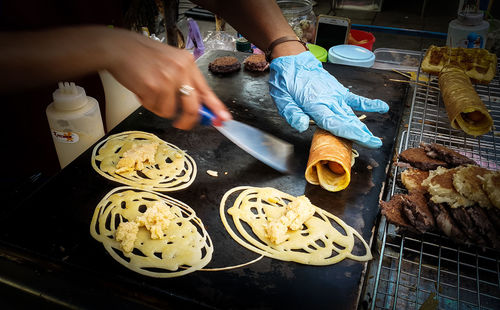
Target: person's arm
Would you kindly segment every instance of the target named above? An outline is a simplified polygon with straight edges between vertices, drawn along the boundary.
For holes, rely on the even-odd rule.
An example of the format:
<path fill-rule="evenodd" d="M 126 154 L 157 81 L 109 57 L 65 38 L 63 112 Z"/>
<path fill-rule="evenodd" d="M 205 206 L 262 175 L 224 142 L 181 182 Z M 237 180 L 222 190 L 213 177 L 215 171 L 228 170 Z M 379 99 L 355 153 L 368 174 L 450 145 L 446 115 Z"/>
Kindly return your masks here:
<path fill-rule="evenodd" d="M 269 47 L 272 42 L 281 37 L 288 36 L 296 37 L 296 35 L 284 17 L 276 1 L 270 0 L 195 0 L 191 1 L 207 9 L 220 16 L 225 20 L 248 40 L 264 51 Z M 272 58 L 289 55 L 296 55 L 305 51 L 304 45 L 296 41 L 289 41 L 278 45 L 273 49 Z"/>
<path fill-rule="evenodd" d="M 165 45 L 133 32 L 121 29 L 112 29 L 102 26 L 82 26 L 34 32 L 0 33 L 0 91 L 12 91 L 72 79 L 101 70 L 107 70 L 122 84 L 137 95 L 144 107 L 162 117 L 175 118 L 178 110 L 183 110 L 173 125 L 181 129 L 188 129 L 194 126 L 199 118 L 198 111 L 202 102 L 223 121 L 232 118 L 224 105 L 216 96 L 209 87 L 189 52 Z M 195 89 L 190 95 L 182 95 L 179 91 L 182 85 L 189 85 Z"/>
<path fill-rule="evenodd" d="M 343 137 L 370 148 L 376 148 L 382 146 L 382 141 L 371 133 L 367 126 L 358 119 L 352 110 L 386 113 L 389 108 L 387 104 L 380 100 L 373 100 L 353 94 L 324 69 L 321 63 L 297 41 L 289 41 L 275 46 L 271 55 L 273 59 L 270 65 L 270 94 L 280 113 L 292 127 L 301 132 L 307 130 L 311 118 L 317 125 L 337 136 Z M 282 37 L 295 36 L 293 30 L 289 25 L 275 1 L 269 0 L 195 0 L 194 2 L 212 11 L 223 18 L 250 41 L 263 50 L 267 50 L 273 41 Z"/>
<path fill-rule="evenodd" d="M 34 32 L 10 32 L 0 33 L 0 60 L 1 76 L 0 91 L 11 91 L 20 90 L 56 82 L 60 80 L 78 77 L 105 68 L 105 57 L 96 57 L 100 54 L 103 55 L 104 50 L 99 31 L 92 27 L 87 27 L 78 32 L 71 28 Z M 93 40 L 93 44 L 87 43 Z"/>

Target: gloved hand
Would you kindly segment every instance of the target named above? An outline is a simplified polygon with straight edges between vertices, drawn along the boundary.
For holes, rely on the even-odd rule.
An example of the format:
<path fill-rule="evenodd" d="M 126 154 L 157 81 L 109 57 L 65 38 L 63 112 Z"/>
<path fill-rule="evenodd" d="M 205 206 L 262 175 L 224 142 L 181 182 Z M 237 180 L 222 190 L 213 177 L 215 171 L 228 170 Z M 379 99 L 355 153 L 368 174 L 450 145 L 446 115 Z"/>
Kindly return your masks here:
<path fill-rule="evenodd" d="M 308 127 L 310 118 L 314 120 L 318 126 L 337 136 L 348 139 L 368 148 L 377 148 L 382 145 L 382 141 L 371 133 L 364 123 L 363 124 L 351 110 L 386 113 L 390 108 L 384 101 L 376 99 L 374 100 L 353 94 L 348 89 L 338 82 L 336 78 L 323 69 L 322 63 L 309 52 L 304 52 L 298 55 L 277 57 L 270 63 L 270 93 L 280 113 L 292 127 L 303 133 Z"/>

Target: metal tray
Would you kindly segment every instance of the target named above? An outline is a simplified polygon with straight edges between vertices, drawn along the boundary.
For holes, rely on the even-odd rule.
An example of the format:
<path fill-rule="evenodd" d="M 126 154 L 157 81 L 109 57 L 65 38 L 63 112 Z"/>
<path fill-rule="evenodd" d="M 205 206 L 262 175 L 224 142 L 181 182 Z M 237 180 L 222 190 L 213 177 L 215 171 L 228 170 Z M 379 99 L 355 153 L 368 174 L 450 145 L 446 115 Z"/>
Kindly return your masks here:
<path fill-rule="evenodd" d="M 500 309 L 500 252 L 493 249 L 484 249 L 473 246 L 457 246 L 443 235 L 429 233 L 419 236 L 398 233 L 393 224 L 388 224 L 382 215 L 377 235 L 377 242 L 380 253 L 378 260 L 371 263 L 363 296 L 364 306 L 371 309 L 418 309 L 433 303 L 441 309 Z M 415 86 L 407 131 L 402 132 L 400 141 L 399 152 L 408 148 L 417 147 L 422 141 L 439 143 L 473 158 L 480 166 L 493 170 L 500 170 L 500 139 L 498 130 L 500 126 L 500 83 L 497 75 L 488 86 L 476 85 L 476 90 L 492 115 L 496 130 L 476 138 L 469 136 L 462 132 L 451 128 L 439 91 L 426 86 L 437 87 L 437 79 L 433 79 L 424 86 Z M 400 168 L 394 166 L 390 183 L 391 189 L 387 196 L 387 201 L 393 194 L 405 191 L 396 183 Z"/>

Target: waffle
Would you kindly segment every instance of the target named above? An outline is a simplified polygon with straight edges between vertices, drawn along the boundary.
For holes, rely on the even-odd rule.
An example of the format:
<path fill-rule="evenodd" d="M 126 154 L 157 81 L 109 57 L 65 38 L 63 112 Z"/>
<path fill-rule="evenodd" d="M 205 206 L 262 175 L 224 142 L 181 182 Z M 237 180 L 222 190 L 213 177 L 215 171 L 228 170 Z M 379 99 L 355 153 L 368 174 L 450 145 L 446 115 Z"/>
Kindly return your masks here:
<path fill-rule="evenodd" d="M 431 45 L 427 51 L 421 66 L 423 72 L 433 75 L 438 75 L 444 66 L 450 64 L 458 66 L 462 68 L 473 83 L 488 84 L 492 80 L 496 73 L 497 63 L 497 55 L 490 53 L 485 49 L 475 48 L 451 48 L 447 46 L 441 47 Z"/>

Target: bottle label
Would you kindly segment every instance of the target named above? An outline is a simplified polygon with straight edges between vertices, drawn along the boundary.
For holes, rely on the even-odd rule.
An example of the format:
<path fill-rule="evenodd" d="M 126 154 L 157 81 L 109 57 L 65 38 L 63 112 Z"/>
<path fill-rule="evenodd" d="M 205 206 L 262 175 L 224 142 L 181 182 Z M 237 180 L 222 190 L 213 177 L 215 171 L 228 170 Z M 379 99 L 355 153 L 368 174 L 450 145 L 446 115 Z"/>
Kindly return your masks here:
<path fill-rule="evenodd" d="M 482 36 L 474 32 L 472 32 L 467 35 L 467 40 L 465 40 L 464 44 L 466 48 L 482 48 L 484 47 L 483 38 Z"/>
<path fill-rule="evenodd" d="M 52 130 L 52 135 L 55 140 L 55 141 L 63 143 L 77 143 L 79 140 L 79 135 L 76 133 L 68 131 L 65 132 L 61 131 Z"/>

